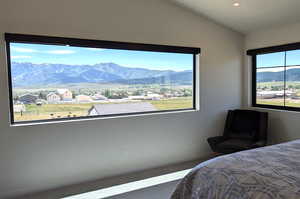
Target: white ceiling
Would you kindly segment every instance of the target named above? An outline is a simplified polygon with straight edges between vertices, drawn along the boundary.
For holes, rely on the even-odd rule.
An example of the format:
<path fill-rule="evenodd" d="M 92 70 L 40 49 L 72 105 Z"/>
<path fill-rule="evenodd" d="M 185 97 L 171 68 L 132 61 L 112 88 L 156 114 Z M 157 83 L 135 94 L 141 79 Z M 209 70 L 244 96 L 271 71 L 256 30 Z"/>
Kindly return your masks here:
<path fill-rule="evenodd" d="M 258 30 L 274 26 L 278 26 L 291 23 L 300 22 L 300 0 L 235 0 L 240 2 L 240 7 L 234 7 L 233 4 L 234 0 L 171 0 L 182 6 L 186 7 L 206 17 L 211 19 L 216 22 L 224 25 L 232 29 L 245 34 Z"/>

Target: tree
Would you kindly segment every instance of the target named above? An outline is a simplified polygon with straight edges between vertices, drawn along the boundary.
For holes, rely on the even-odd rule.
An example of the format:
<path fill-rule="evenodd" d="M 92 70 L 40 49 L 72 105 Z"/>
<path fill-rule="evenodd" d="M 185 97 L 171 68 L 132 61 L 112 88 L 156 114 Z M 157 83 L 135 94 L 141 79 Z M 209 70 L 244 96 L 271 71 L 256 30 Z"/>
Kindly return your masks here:
<path fill-rule="evenodd" d="M 19 96 L 15 95 L 17 96 L 13 96 L 13 100 L 16 101 L 20 100 L 19 99 Z"/>
<path fill-rule="evenodd" d="M 42 99 L 46 100 L 47 98 L 47 94 L 49 94 L 45 91 L 40 91 L 38 95 L 39 100 L 40 99 Z"/>
<path fill-rule="evenodd" d="M 160 88 L 160 94 L 164 94 L 168 92 L 170 89 L 166 88 Z"/>
<path fill-rule="evenodd" d="M 144 91 L 140 89 L 135 91 L 134 90 L 133 95 L 138 96 L 139 96 L 143 95 Z"/>
<path fill-rule="evenodd" d="M 71 91 L 72 93 L 73 98 L 78 95 L 79 95 L 79 93 L 75 91 Z"/>
<path fill-rule="evenodd" d="M 111 98 L 112 94 L 110 90 L 109 91 L 108 89 L 104 91 L 104 96 L 108 98 Z"/>

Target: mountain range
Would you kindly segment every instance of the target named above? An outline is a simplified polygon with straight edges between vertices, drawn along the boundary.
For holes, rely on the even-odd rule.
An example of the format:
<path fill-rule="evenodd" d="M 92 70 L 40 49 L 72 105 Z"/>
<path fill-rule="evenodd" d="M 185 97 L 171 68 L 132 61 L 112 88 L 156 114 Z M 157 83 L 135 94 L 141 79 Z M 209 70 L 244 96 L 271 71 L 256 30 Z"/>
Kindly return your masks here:
<path fill-rule="evenodd" d="M 265 82 L 280 81 L 284 81 L 284 75 L 286 75 L 286 81 L 300 81 L 300 68 L 293 68 L 291 69 L 286 70 L 286 74 L 285 73 L 284 71 L 272 72 L 257 72 L 257 82 Z"/>
<path fill-rule="evenodd" d="M 27 63 L 13 62 L 11 64 L 11 70 L 13 87 L 25 87 L 58 85 L 62 84 L 77 83 L 109 83 L 132 84 L 163 84 L 167 83 L 182 84 L 192 84 L 193 75 L 192 71 L 183 71 L 179 72 L 170 70 L 152 70 L 144 68 L 136 68 L 126 67 L 113 63 L 101 63 L 93 65 L 76 65 L 54 64 L 37 64 L 26 62 Z"/>

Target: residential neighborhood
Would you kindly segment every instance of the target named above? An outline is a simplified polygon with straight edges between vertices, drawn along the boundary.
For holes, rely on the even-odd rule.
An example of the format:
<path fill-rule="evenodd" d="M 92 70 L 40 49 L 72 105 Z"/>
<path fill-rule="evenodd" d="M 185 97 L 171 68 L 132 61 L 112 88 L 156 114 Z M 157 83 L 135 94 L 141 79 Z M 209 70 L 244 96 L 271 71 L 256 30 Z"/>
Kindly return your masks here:
<path fill-rule="evenodd" d="M 58 89 L 55 91 L 51 91 L 44 97 L 38 96 L 40 95 L 35 95 L 30 93 L 22 95 L 14 99 L 14 104 L 35 104 L 39 101 L 42 101 L 42 103 L 50 104 L 69 103 L 80 103 L 103 102 L 114 102 L 123 101 L 146 100 L 160 100 L 175 97 L 190 96 L 193 94 L 180 91 L 177 91 L 172 93 L 168 92 L 162 93 L 156 93 L 149 91 L 140 93 L 140 95 L 133 95 L 133 92 L 122 92 L 122 95 L 111 92 L 106 96 L 100 93 L 96 93 L 92 95 L 82 94 L 74 95 L 73 92 L 68 89 Z"/>
<path fill-rule="evenodd" d="M 152 89 L 139 89 L 126 91 L 122 90 L 108 90 L 89 92 L 82 90 L 80 92 L 64 88 L 60 88 L 55 90 L 39 90 L 39 91 L 22 94 L 14 97 L 13 105 L 14 113 L 19 114 L 19 117 L 23 117 L 27 114 L 32 115 L 35 117 L 48 117 L 53 118 L 85 116 L 115 114 L 141 112 L 156 111 L 158 109 L 149 102 L 159 102 L 163 103 L 169 100 L 174 100 L 192 96 L 191 90 L 187 89 L 178 89 L 174 90 L 168 89 L 162 89 L 158 90 Z M 82 110 L 79 112 L 75 110 Z M 46 113 L 49 115 L 42 115 Z"/>

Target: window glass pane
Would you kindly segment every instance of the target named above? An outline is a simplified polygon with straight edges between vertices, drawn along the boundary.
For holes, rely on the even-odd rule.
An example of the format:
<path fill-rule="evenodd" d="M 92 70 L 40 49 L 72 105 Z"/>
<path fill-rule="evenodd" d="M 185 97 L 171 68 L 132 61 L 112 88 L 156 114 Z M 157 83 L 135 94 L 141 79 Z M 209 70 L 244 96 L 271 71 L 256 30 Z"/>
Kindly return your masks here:
<path fill-rule="evenodd" d="M 286 74 L 286 106 L 295 107 L 300 107 L 300 66 L 293 66 L 291 67 L 287 67 Z"/>
<path fill-rule="evenodd" d="M 266 67 L 283 66 L 285 66 L 285 52 L 279 52 L 277 53 L 271 53 L 267 54 L 257 55 L 257 68 Z"/>
<path fill-rule="evenodd" d="M 257 99 L 257 104 L 271 105 L 284 106 L 284 67 L 277 67 L 273 68 L 263 68 L 257 69 L 257 89 L 256 93 Z"/>
<path fill-rule="evenodd" d="M 10 46 L 11 58 L 11 71 L 13 102 L 14 122 L 26 121 L 45 120 L 91 116 L 101 116 L 171 110 L 190 109 L 194 108 L 193 99 L 193 54 L 174 53 L 108 49 L 52 45 L 30 44 L 11 42 Z"/>
<path fill-rule="evenodd" d="M 300 50 L 295 50 L 291 51 L 287 51 L 287 61 L 286 59 L 287 65 L 300 65 Z"/>

